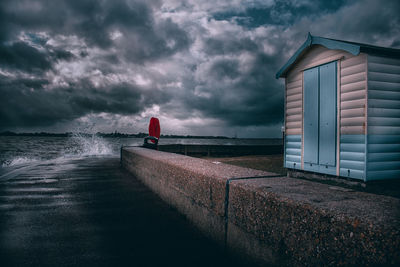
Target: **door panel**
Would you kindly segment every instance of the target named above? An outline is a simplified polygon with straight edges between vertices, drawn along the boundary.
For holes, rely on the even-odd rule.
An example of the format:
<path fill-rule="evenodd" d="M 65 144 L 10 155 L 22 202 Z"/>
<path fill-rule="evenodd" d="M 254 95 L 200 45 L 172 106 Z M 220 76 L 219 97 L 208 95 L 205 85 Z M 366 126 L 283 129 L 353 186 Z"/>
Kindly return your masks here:
<path fill-rule="evenodd" d="M 320 107 L 319 130 L 319 164 L 323 165 L 336 166 L 336 61 L 319 67 L 320 80 Z"/>
<path fill-rule="evenodd" d="M 315 68 L 304 71 L 304 162 L 309 163 L 318 164 L 318 134 L 319 102 L 319 92 L 318 88 L 319 84 L 319 72 L 318 68 Z"/>

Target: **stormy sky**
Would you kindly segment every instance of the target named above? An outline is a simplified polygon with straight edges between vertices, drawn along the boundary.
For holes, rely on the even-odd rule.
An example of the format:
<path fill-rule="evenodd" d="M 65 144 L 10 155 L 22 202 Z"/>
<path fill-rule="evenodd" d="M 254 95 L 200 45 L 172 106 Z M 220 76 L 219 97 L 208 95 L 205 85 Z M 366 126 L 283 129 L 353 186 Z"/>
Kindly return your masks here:
<path fill-rule="evenodd" d="M 283 119 L 283 82 L 273 76 L 306 39 L 308 31 L 317 36 L 374 44 L 387 47 L 400 48 L 400 4 L 399 0 L 331 1 L 297 0 L 291 1 L 257 0 L 156 0 L 152 1 L 128 0 L 8 0 L 0 0 L 0 131 L 34 132 L 39 131 L 56 132 L 75 131 L 98 132 L 123 132 L 128 133 L 145 132 L 151 116 L 159 117 L 163 134 L 219 135 L 246 137 L 279 137 Z"/>

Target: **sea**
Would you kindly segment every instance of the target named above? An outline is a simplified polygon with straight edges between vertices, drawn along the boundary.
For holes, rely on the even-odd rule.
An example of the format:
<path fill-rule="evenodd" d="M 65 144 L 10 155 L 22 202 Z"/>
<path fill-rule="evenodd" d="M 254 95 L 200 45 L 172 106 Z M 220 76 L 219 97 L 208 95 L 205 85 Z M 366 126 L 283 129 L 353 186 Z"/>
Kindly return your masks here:
<path fill-rule="evenodd" d="M 101 137 L 95 134 L 89 135 L 73 134 L 72 136 L 66 137 L 32 136 L 0 136 L 0 173 L 12 167 L 21 167 L 44 163 L 55 164 L 61 161 L 90 157 L 119 157 L 121 146 L 141 146 L 143 143 L 143 138 L 129 138 Z M 238 138 L 226 139 L 218 138 L 214 139 L 192 138 L 161 138 L 158 144 L 190 144 L 207 145 L 265 145 L 282 143 L 281 139 L 244 139 Z"/>

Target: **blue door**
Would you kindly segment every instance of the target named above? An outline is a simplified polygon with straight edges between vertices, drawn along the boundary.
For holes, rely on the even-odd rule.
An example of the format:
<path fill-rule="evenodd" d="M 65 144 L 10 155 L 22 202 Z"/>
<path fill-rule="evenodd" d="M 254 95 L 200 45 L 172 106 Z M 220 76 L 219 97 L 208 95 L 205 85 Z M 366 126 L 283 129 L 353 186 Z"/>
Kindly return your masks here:
<path fill-rule="evenodd" d="M 324 171 L 336 166 L 336 76 L 336 62 L 334 62 L 310 69 L 304 71 L 304 160 L 305 166 L 310 167 L 310 170 L 330 173 L 332 170 Z"/>
<path fill-rule="evenodd" d="M 318 164 L 318 151 L 319 119 L 319 72 L 318 68 L 315 68 L 304 71 L 304 134 L 304 162 L 314 164 Z"/>
<path fill-rule="evenodd" d="M 336 116 L 337 118 L 336 109 L 336 61 L 319 67 L 319 76 L 320 74 L 319 83 L 320 98 L 319 135 L 319 164 L 321 165 L 336 166 Z"/>

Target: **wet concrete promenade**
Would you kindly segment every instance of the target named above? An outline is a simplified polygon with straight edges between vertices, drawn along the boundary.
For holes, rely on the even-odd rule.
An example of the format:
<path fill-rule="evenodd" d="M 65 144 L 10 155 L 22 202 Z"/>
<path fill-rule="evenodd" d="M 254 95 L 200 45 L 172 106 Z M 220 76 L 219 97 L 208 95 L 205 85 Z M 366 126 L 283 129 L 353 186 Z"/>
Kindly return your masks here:
<path fill-rule="evenodd" d="M 84 159 L 43 163 L 8 173 L 0 173 L 0 266 L 228 266 L 239 266 L 248 264 L 226 253 L 211 240 L 205 237 L 187 221 L 185 217 L 166 204 L 134 177 L 119 167 L 119 158 L 88 158 Z"/>

